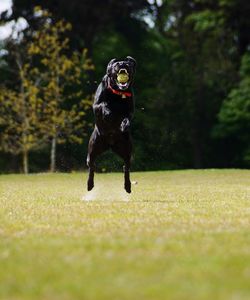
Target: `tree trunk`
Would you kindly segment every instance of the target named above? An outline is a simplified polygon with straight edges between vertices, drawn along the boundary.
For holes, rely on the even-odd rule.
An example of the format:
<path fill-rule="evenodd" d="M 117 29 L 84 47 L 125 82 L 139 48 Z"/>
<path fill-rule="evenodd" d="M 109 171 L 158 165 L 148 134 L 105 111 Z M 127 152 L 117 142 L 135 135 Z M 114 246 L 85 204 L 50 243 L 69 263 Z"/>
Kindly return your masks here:
<path fill-rule="evenodd" d="M 204 123 L 206 123 L 205 102 L 204 104 L 205 99 L 204 92 L 204 77 L 203 70 L 198 69 L 196 77 L 197 77 L 196 82 L 195 108 L 195 114 L 193 117 L 194 122 L 193 129 L 193 147 L 194 163 L 194 167 L 197 169 L 203 168 L 203 154 L 204 132 Z"/>
<path fill-rule="evenodd" d="M 51 172 L 55 172 L 56 166 L 56 144 L 57 142 L 56 137 L 53 137 L 51 144 L 51 159 L 50 170 Z"/>
<path fill-rule="evenodd" d="M 193 135 L 193 156 L 194 168 L 197 169 L 201 169 L 203 167 L 202 156 L 202 142 L 199 135 L 200 135 L 200 131 L 199 133 L 197 129 L 196 130 Z"/>
<path fill-rule="evenodd" d="M 24 174 L 28 174 L 29 173 L 29 169 L 28 156 L 28 152 L 29 151 L 25 150 L 23 152 L 23 170 Z"/>

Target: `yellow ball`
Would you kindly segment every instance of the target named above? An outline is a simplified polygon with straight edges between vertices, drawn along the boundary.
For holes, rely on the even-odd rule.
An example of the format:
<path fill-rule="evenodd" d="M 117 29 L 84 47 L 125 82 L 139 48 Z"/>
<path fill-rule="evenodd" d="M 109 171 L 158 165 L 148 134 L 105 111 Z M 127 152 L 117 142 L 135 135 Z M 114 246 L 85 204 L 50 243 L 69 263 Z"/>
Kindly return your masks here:
<path fill-rule="evenodd" d="M 117 79 L 119 83 L 126 83 L 129 79 L 129 78 L 128 74 L 124 73 L 119 74 L 117 75 Z"/>

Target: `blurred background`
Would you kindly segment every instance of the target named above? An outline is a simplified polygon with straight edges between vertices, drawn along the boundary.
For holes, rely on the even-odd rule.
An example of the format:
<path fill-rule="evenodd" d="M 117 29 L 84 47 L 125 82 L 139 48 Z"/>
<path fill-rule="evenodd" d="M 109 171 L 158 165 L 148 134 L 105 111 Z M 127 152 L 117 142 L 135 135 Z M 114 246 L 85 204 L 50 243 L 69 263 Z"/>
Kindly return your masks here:
<path fill-rule="evenodd" d="M 134 143 L 133 170 L 150 170 L 196 168 L 250 168 L 250 2 L 246 0 L 125 0 L 121 1 L 113 0 L 0 0 L 1 19 L 0 28 L 0 173 L 17 172 L 68 171 L 84 169 L 88 139 L 93 127 L 92 98 L 97 86 L 105 72 L 107 63 L 113 58 L 122 58 L 128 55 L 135 57 L 138 64 L 134 87 L 136 104 L 132 132 Z M 122 162 L 111 153 L 107 153 L 100 159 L 98 171 L 121 170 Z"/>

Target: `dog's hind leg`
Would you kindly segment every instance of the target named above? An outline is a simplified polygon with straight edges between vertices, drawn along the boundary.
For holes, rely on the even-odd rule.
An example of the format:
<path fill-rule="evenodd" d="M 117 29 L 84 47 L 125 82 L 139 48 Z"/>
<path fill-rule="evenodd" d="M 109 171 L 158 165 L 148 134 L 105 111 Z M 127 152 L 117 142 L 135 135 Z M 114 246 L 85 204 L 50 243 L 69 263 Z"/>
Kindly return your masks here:
<path fill-rule="evenodd" d="M 89 191 L 93 189 L 94 185 L 94 179 L 95 165 L 95 161 L 98 155 L 99 155 L 105 151 L 106 151 L 108 147 L 103 140 L 100 135 L 97 129 L 98 128 L 95 128 L 90 138 L 88 149 L 87 161 L 87 165 L 89 169 L 89 172 L 87 184 L 87 190 Z"/>
<path fill-rule="evenodd" d="M 124 133 L 123 136 L 122 141 L 121 141 L 114 146 L 112 148 L 113 151 L 121 157 L 124 161 L 124 168 L 123 166 L 124 174 L 124 189 L 125 189 L 127 193 L 131 193 L 131 189 L 130 172 L 131 161 L 132 145 L 131 139 L 129 133 Z"/>
<path fill-rule="evenodd" d="M 88 153 L 87 160 L 87 165 L 89 169 L 89 172 L 87 184 L 87 190 L 89 191 L 93 189 L 94 185 L 94 176 L 95 166 L 94 161 Z"/>
<path fill-rule="evenodd" d="M 127 160 L 125 160 L 124 169 L 124 187 L 127 193 L 131 193 L 131 189 L 130 172 L 130 158 Z"/>

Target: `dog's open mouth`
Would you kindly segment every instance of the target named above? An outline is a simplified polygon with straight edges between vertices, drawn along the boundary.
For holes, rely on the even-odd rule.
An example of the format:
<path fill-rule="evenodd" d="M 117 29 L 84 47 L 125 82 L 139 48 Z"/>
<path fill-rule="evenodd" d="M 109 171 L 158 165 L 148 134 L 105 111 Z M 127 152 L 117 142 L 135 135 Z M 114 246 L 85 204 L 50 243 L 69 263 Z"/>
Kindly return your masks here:
<path fill-rule="evenodd" d="M 116 82 L 118 87 L 123 90 L 127 88 L 129 84 L 129 75 L 127 70 L 125 69 L 120 69 L 117 75 L 117 77 Z"/>

